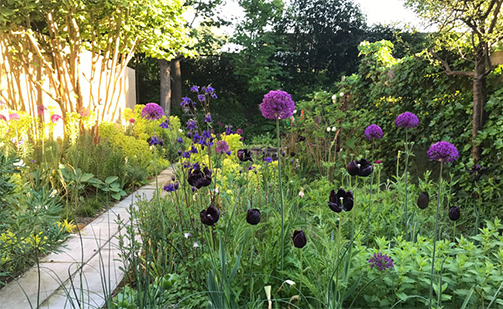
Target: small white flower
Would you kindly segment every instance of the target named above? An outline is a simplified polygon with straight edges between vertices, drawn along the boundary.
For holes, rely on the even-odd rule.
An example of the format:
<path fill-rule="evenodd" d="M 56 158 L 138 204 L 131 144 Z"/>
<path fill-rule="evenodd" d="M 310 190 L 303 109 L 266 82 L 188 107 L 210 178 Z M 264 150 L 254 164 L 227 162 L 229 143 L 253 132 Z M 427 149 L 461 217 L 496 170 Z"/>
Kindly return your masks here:
<path fill-rule="evenodd" d="M 219 192 L 219 187 L 216 187 L 214 190 L 214 192 L 218 194 Z"/>
<path fill-rule="evenodd" d="M 25 166 L 23 160 L 19 160 L 18 162 L 12 164 L 15 166 L 19 167 L 23 167 Z"/>
<path fill-rule="evenodd" d="M 179 130 L 178 128 L 179 132 L 183 133 L 183 131 L 180 127 Z"/>
<path fill-rule="evenodd" d="M 328 126 L 326 130 L 328 131 L 326 132 L 328 132 L 332 131 L 331 130 L 330 126 L 329 128 Z"/>
<path fill-rule="evenodd" d="M 185 233 L 184 232 L 184 236 L 187 240 L 191 235 L 191 233 L 189 232 Z"/>
<path fill-rule="evenodd" d="M 194 248 L 198 248 L 199 246 L 200 245 L 196 242 L 194 242 L 193 246 Z"/>
<path fill-rule="evenodd" d="M 290 285 L 291 286 L 295 285 L 296 283 L 294 281 L 290 280 L 285 280 L 284 283 L 286 283 Z"/>
<path fill-rule="evenodd" d="M 342 93 L 341 91 L 339 94 L 340 97 L 343 97 L 344 95 L 343 91 Z"/>
<path fill-rule="evenodd" d="M 54 189 L 50 194 L 49 197 L 51 198 L 55 196 L 57 196 L 55 195 L 59 192 L 58 191 Z"/>
<path fill-rule="evenodd" d="M 332 101 L 336 101 L 337 97 L 337 96 L 335 93 L 332 97 Z"/>
<path fill-rule="evenodd" d="M 294 110 L 293 114 L 296 114 L 297 112 L 297 110 Z"/>
<path fill-rule="evenodd" d="M 334 132 L 336 131 L 336 127 L 334 125 L 331 130 Z"/>

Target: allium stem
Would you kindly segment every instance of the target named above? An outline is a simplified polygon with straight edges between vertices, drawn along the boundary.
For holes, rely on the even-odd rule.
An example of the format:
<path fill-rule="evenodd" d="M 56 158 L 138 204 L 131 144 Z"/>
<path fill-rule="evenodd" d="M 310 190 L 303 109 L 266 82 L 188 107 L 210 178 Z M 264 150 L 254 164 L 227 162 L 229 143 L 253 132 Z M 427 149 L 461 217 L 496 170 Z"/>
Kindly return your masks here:
<path fill-rule="evenodd" d="M 442 176 L 443 164 L 441 161 L 440 166 L 440 170 L 438 186 L 438 197 L 436 215 L 435 221 L 434 238 L 433 248 L 432 263 L 430 281 L 429 305 L 429 308 L 432 308 L 433 286 L 433 280 L 435 260 L 436 248 L 437 237 L 438 231 L 438 224 L 439 210 L 441 198 L 441 182 Z"/>
<path fill-rule="evenodd" d="M 404 223 L 405 229 L 406 239 L 408 239 L 409 230 L 408 229 L 408 220 L 409 222 L 408 213 L 407 201 L 408 181 L 408 163 L 409 159 L 408 138 L 408 129 L 406 129 L 405 150 L 406 154 L 405 173 L 405 198 L 404 211 L 404 215 L 405 225 Z"/>
<path fill-rule="evenodd" d="M 370 187 L 368 203 L 368 216 L 367 220 L 366 239 L 366 245 L 368 246 L 369 241 L 370 221 L 371 213 L 372 197 L 373 185 L 374 171 L 371 176 L 371 180 Z M 372 141 L 372 147 L 371 162 L 374 162 L 374 141 Z"/>
<path fill-rule="evenodd" d="M 281 153 L 280 155 L 281 149 L 281 144 L 279 126 L 279 119 L 276 119 L 277 142 L 277 152 L 278 168 L 279 188 L 280 192 L 281 218 L 281 270 L 283 270 L 284 258 L 284 204 L 282 188 L 281 171 Z"/>
<path fill-rule="evenodd" d="M 154 149 L 154 169 L 156 184 L 156 189 L 155 191 L 157 203 L 158 207 L 160 204 L 160 197 L 158 185 L 158 175 L 157 170 L 156 145 L 153 145 Z M 152 138 L 155 134 L 155 121 L 152 121 L 153 127 L 153 129 Z"/>

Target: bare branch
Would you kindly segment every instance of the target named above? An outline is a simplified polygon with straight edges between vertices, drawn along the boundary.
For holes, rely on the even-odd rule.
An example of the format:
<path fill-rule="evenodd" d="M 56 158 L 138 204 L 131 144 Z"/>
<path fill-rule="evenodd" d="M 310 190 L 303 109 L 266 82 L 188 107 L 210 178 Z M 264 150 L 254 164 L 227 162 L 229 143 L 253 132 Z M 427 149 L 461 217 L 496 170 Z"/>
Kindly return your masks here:
<path fill-rule="evenodd" d="M 443 65 L 446 71 L 445 72 L 446 75 L 450 76 L 454 75 L 461 76 L 468 76 L 472 77 L 474 76 L 474 72 L 470 71 L 452 71 L 447 61 L 439 57 L 434 51 L 430 50 L 429 49 L 429 53 Z"/>
<path fill-rule="evenodd" d="M 492 33 L 496 25 L 498 18 L 498 14 L 502 13 L 501 12 L 501 7 L 503 3 L 503 0 L 499 0 L 494 11 L 494 15 L 487 33 L 489 34 Z M 489 9 L 488 12 L 489 14 Z"/>

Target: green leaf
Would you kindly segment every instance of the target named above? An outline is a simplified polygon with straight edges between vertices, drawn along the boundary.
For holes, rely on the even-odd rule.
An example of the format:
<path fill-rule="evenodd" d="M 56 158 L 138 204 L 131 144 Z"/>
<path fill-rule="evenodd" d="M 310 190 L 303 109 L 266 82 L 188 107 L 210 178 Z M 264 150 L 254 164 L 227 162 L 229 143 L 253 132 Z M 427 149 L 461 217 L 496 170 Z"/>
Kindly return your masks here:
<path fill-rule="evenodd" d="M 106 178 L 105 183 L 110 185 L 111 184 L 117 180 L 118 180 L 118 176 L 110 176 Z"/>

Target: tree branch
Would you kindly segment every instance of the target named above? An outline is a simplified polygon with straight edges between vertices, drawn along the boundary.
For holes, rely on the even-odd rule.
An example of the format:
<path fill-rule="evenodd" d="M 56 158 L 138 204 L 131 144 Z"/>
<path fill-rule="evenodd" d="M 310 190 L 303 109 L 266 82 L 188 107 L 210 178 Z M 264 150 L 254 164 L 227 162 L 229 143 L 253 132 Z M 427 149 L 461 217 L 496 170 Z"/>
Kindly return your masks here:
<path fill-rule="evenodd" d="M 503 3 L 503 0 L 499 0 L 496 6 L 494 13 L 494 15 L 487 33 L 492 33 L 496 25 L 498 19 L 498 15 L 501 11 L 501 7 Z M 489 12 L 491 10 L 488 10 L 488 14 Z M 495 2 L 495 0 L 492 1 Z"/>
<path fill-rule="evenodd" d="M 455 75 L 458 76 L 468 76 L 472 77 L 474 76 L 474 72 L 470 71 L 452 71 L 447 61 L 446 61 L 438 56 L 434 51 L 430 50 L 429 49 L 429 53 L 444 66 L 445 70 L 445 74 L 449 76 Z"/>

